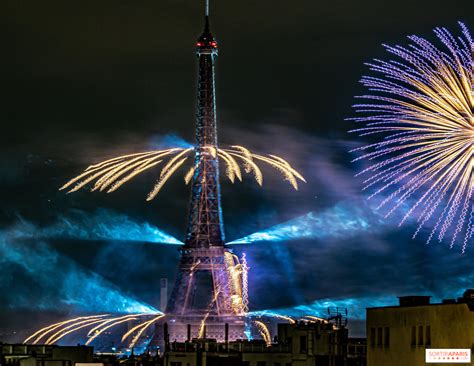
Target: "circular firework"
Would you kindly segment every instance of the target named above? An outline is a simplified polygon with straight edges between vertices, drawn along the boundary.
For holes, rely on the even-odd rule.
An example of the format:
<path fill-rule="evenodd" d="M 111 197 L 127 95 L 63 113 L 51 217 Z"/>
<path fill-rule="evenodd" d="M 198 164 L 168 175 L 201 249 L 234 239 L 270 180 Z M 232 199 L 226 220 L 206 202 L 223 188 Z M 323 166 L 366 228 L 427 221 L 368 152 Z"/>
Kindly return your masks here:
<path fill-rule="evenodd" d="M 353 161 L 368 160 L 370 165 L 357 174 L 366 176 L 364 189 L 371 189 L 372 193 L 368 198 L 379 197 L 378 209 L 384 208 L 386 218 L 399 209 L 404 215 L 400 222 L 401 226 L 409 217 L 416 217 L 418 226 L 413 238 L 427 225 L 431 230 L 426 243 L 435 238 L 441 242 L 445 237 L 450 239 L 450 248 L 461 238 L 463 253 L 474 232 L 474 207 L 473 200 L 474 178 L 474 125 L 473 58 L 474 46 L 472 38 L 466 26 L 460 22 L 461 33 L 456 37 L 444 28 L 437 28 L 433 31 L 437 37 L 437 45 L 417 36 L 408 36 L 411 43 L 406 46 L 383 46 L 395 59 L 387 61 L 376 59 L 367 64 L 374 75 L 362 77 L 361 82 L 371 93 L 359 97 L 366 103 L 353 105 L 355 109 L 361 116 L 349 119 L 364 124 L 364 127 L 352 130 L 361 136 L 374 135 L 381 139 L 351 151 L 362 153 Z"/>

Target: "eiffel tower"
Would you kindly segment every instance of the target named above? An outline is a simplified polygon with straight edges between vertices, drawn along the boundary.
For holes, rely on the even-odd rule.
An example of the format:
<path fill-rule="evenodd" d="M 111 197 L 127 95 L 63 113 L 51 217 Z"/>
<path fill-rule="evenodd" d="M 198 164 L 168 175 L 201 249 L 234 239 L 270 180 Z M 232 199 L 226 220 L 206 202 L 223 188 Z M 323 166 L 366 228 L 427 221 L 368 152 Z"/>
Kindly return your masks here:
<path fill-rule="evenodd" d="M 205 336 L 221 340 L 243 338 L 245 305 L 242 301 L 238 278 L 236 282 L 229 269 L 236 264 L 236 258 L 225 245 L 220 193 L 219 172 L 219 164 L 216 152 L 218 147 L 215 84 L 215 65 L 218 54 L 218 45 L 210 30 L 209 21 L 209 2 L 206 0 L 205 23 L 204 31 L 196 43 L 196 53 L 198 60 L 198 78 L 195 155 L 189 215 L 185 243 L 180 249 L 181 257 L 177 277 L 165 312 L 174 318 L 169 324 L 169 338 L 180 341 L 190 338 Z"/>

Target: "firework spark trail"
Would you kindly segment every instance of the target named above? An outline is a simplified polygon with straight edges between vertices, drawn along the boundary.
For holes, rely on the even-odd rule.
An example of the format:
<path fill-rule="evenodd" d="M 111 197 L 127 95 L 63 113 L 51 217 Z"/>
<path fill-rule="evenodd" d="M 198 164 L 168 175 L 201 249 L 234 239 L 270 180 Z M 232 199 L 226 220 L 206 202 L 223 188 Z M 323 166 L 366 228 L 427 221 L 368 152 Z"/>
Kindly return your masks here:
<path fill-rule="evenodd" d="M 121 164 L 123 167 L 123 169 L 119 168 L 114 169 L 110 172 L 102 177 L 102 178 L 98 180 L 92 189 L 92 191 L 99 189 L 101 192 L 107 188 L 112 185 L 113 182 L 116 182 L 119 177 L 131 170 L 135 168 L 141 169 L 139 168 L 143 166 L 142 160 L 131 164 Z"/>
<path fill-rule="evenodd" d="M 218 156 L 222 158 L 226 163 L 227 171 L 227 175 L 228 177 L 231 181 L 233 183 L 236 176 L 240 181 L 242 181 L 242 177 L 240 168 L 237 162 L 232 155 L 228 153 L 224 150 L 219 150 L 218 152 Z"/>
<path fill-rule="evenodd" d="M 60 190 L 68 189 L 67 193 L 75 192 L 94 181 L 92 191 L 105 191 L 110 194 L 138 175 L 164 163 L 159 174 L 159 177 L 152 190 L 147 197 L 148 202 L 156 197 L 165 184 L 176 171 L 181 168 L 191 155 L 196 153 L 196 149 L 188 148 L 173 148 L 171 149 L 151 151 L 126 155 L 114 158 L 89 166 L 85 171 L 62 186 Z M 284 177 L 294 188 L 298 190 L 298 180 L 306 182 L 303 176 L 284 159 L 274 155 L 265 156 L 252 153 L 246 148 L 239 146 L 233 146 L 229 149 L 217 149 L 212 146 L 206 146 L 200 149 L 200 154 L 210 154 L 223 160 L 226 170 L 226 175 L 232 183 L 237 179 L 242 182 L 242 173 L 239 163 L 243 165 L 243 170 L 248 174 L 253 173 L 255 180 L 259 185 L 263 185 L 263 175 L 255 160 L 266 163 L 282 173 Z M 187 185 L 192 179 L 195 171 L 199 166 L 200 161 L 199 158 L 184 176 Z"/>
<path fill-rule="evenodd" d="M 243 252 L 241 260 L 242 270 L 242 297 L 243 309 L 244 313 L 248 313 L 249 309 L 249 295 L 248 278 L 248 274 L 249 268 L 247 264 L 246 254 L 244 253 Z"/>
<path fill-rule="evenodd" d="M 179 159 L 185 155 L 193 149 L 187 148 L 189 149 L 185 149 L 179 153 L 168 162 L 163 168 L 160 174 L 160 178 L 164 178 L 166 176 L 167 172 L 173 169 L 175 169 L 175 164 L 177 164 L 179 163 Z"/>
<path fill-rule="evenodd" d="M 273 155 L 269 154 L 269 157 L 279 162 L 285 167 L 297 178 L 304 182 L 306 182 L 305 178 L 297 171 L 291 167 L 291 166 L 287 161 L 280 157 Z"/>
<path fill-rule="evenodd" d="M 61 324 L 61 323 L 57 326 L 55 326 L 41 334 L 32 342 L 32 344 L 36 344 L 43 338 L 53 331 L 58 331 L 55 333 L 53 333 L 53 337 L 58 335 L 64 330 L 65 330 L 76 327 L 77 325 L 84 324 L 91 324 L 89 323 L 96 324 L 93 322 L 96 322 L 99 317 L 82 317 L 74 319 L 70 321 L 66 321 Z M 63 325 L 71 323 L 73 323 L 63 328 L 61 328 Z M 48 345 L 48 340 L 47 340 L 43 342 Z M 83 320 L 77 321 L 80 319 L 86 319 L 88 320 Z"/>
<path fill-rule="evenodd" d="M 70 325 L 61 329 L 57 332 L 50 336 L 45 342 L 46 345 L 50 345 L 54 344 L 67 335 L 71 333 L 75 332 L 79 330 L 102 322 L 103 320 L 101 319 L 99 320 L 89 320 L 77 322 Z"/>
<path fill-rule="evenodd" d="M 135 326 L 130 329 L 124 334 L 122 336 L 121 341 L 123 342 L 132 334 L 138 330 L 142 327 L 143 327 L 144 323 L 139 323 L 139 324 Z"/>
<path fill-rule="evenodd" d="M 101 191 L 111 184 L 113 182 L 113 178 L 119 176 L 140 163 L 142 158 L 134 158 L 129 161 L 121 162 L 115 167 L 114 167 L 101 177 L 96 182 L 91 190 L 92 191 L 99 190 Z"/>
<path fill-rule="evenodd" d="M 205 315 L 201 321 L 198 333 L 198 338 L 200 339 L 204 338 L 205 333 L 205 329 L 207 318 L 208 318 L 210 314 L 209 310 Z"/>
<path fill-rule="evenodd" d="M 198 333 L 198 338 L 204 338 L 205 334 L 205 330 L 206 322 L 209 316 L 213 306 L 216 303 L 221 291 L 220 288 L 217 288 L 212 299 L 211 300 L 208 306 L 207 311 L 205 315 L 201 321 Z"/>
<path fill-rule="evenodd" d="M 265 311 L 257 311 L 252 313 L 252 315 L 258 314 L 258 316 L 261 316 L 274 318 L 287 321 L 291 324 L 295 324 L 296 322 L 296 320 L 289 316 L 284 314 L 281 314 L 267 310 L 263 310 Z"/>
<path fill-rule="evenodd" d="M 250 173 L 253 169 L 254 170 L 256 179 L 258 182 L 258 176 L 260 173 L 260 178 L 263 178 L 259 169 L 253 162 L 252 157 L 252 153 L 246 148 L 238 145 L 234 145 L 230 147 L 238 151 L 234 153 L 233 154 L 230 150 L 226 150 L 230 153 L 242 159 L 244 163 L 244 171 L 245 169 L 246 173 Z"/>
<path fill-rule="evenodd" d="M 90 330 L 89 331 L 87 334 L 88 337 L 92 336 L 98 332 L 102 332 L 101 329 L 102 327 L 107 326 L 109 324 L 122 319 L 135 318 L 136 316 L 140 316 L 144 314 L 133 314 L 131 315 L 126 315 L 121 317 L 115 318 L 109 318 L 105 320 L 100 324 Z"/>
<path fill-rule="evenodd" d="M 228 154 L 240 158 L 244 163 L 244 169 L 246 173 L 254 172 L 254 177 L 257 183 L 261 186 L 263 185 L 263 175 L 261 171 L 257 165 L 250 159 L 246 156 L 237 154 L 229 151 Z"/>
<path fill-rule="evenodd" d="M 187 157 L 182 159 L 175 163 L 175 165 L 167 171 L 166 172 L 159 180 L 155 185 L 153 189 L 148 195 L 146 200 L 149 201 L 153 200 L 159 192 L 163 186 L 171 176 L 187 159 Z"/>
<path fill-rule="evenodd" d="M 280 162 L 270 158 L 263 156 L 254 154 L 252 158 L 263 161 L 267 163 L 278 170 L 284 175 L 285 179 L 286 180 L 292 185 L 295 190 L 298 190 L 298 186 L 293 169 L 289 168 L 285 165 Z"/>
<path fill-rule="evenodd" d="M 37 337 L 33 342 L 33 344 L 35 344 L 41 340 L 44 336 L 66 324 L 72 323 L 80 320 L 91 319 L 96 319 L 101 317 L 105 317 L 107 315 L 92 315 L 94 316 L 79 317 L 71 319 L 50 325 L 39 330 L 24 340 L 23 343 L 27 343 L 33 339 L 33 338 Z"/>
<path fill-rule="evenodd" d="M 94 339 L 95 339 L 102 334 L 102 333 L 111 328 L 118 325 L 131 320 L 135 320 L 139 319 L 133 316 L 124 316 L 126 317 L 122 317 L 104 322 L 90 331 L 89 331 L 88 335 L 89 335 L 95 331 L 95 334 L 94 334 L 89 338 L 85 344 L 86 345 L 88 345 L 92 343 Z M 100 325 L 103 328 L 97 329 Z M 109 323 L 108 325 L 104 326 L 105 324 L 103 323 Z"/>
<path fill-rule="evenodd" d="M 138 175 L 144 171 L 156 165 L 160 164 L 163 160 L 159 160 L 151 163 L 147 162 L 141 165 L 131 173 L 130 174 L 115 182 L 112 186 L 106 193 L 110 193 L 116 190 L 131 179 Z"/>
<path fill-rule="evenodd" d="M 87 171 L 92 169 L 105 167 L 105 166 L 115 162 L 139 156 L 146 156 L 150 154 L 154 154 L 157 152 L 155 151 L 150 151 L 146 152 L 143 152 L 131 154 L 128 154 L 123 156 L 115 157 L 99 163 L 90 166 L 85 170 Z M 162 152 L 166 152 L 174 150 L 175 149 L 165 149 L 167 150 L 162 150 Z"/>
<path fill-rule="evenodd" d="M 408 47 L 384 45 L 385 49 L 401 61 L 385 61 L 377 59 L 367 64 L 370 70 L 381 76 L 364 76 L 360 81 L 372 93 L 358 97 L 369 102 L 353 105 L 357 112 L 363 115 L 349 119 L 359 123 L 364 123 L 365 127 L 352 130 L 362 136 L 371 135 L 383 135 L 383 140 L 352 150 L 363 154 L 353 161 L 370 160 L 370 165 L 357 174 L 371 174 L 364 182 L 364 190 L 374 186 L 374 191 L 369 198 L 378 197 L 382 192 L 385 196 L 378 205 L 381 209 L 389 206 L 386 216 L 390 216 L 410 199 L 410 206 L 399 224 L 403 224 L 411 215 L 418 217 L 418 225 L 414 237 L 427 225 L 433 222 L 427 243 L 436 235 L 440 242 L 446 237 L 450 236 L 450 247 L 454 247 L 457 237 L 464 237 L 462 248 L 463 253 L 472 234 L 474 211 L 473 199 L 474 179 L 474 64 L 473 60 L 474 44 L 466 26 L 459 22 L 463 35 L 455 38 L 444 28 L 437 28 L 433 31 L 445 49 L 438 47 L 426 40 L 416 36 L 407 37 L 412 42 Z"/>
<path fill-rule="evenodd" d="M 272 341 L 270 332 L 266 324 L 260 321 L 257 320 L 253 322 L 256 324 L 259 331 L 263 338 L 266 343 L 267 347 L 271 346 L 272 345 Z"/>
<path fill-rule="evenodd" d="M 126 332 L 122 337 L 122 343 L 133 333 L 137 332 L 128 347 L 133 348 L 145 331 L 154 323 L 166 315 L 159 312 L 154 314 L 146 313 L 141 313 L 118 316 L 113 316 L 106 314 L 78 317 L 50 325 L 39 330 L 24 340 L 24 344 L 31 342 L 31 344 L 38 344 L 43 338 L 48 337 L 43 343 L 47 345 L 52 345 L 56 343 L 64 337 L 72 333 L 77 332 L 86 328 L 91 328 L 86 334 L 89 338 L 85 344 L 89 345 L 98 337 L 106 331 L 121 324 L 134 320 L 140 320 L 140 323 Z M 149 320 L 141 321 L 142 318 L 148 318 Z M 149 319 L 150 315 L 154 315 L 153 319 Z"/>
<path fill-rule="evenodd" d="M 141 328 L 138 332 L 133 338 L 130 344 L 129 343 L 129 348 L 131 348 L 135 347 L 136 344 L 144 332 L 153 324 L 157 321 L 165 316 L 164 314 L 161 314 L 156 317 L 150 320 L 143 323 Z"/>
<path fill-rule="evenodd" d="M 137 331 L 141 331 L 141 328 L 147 325 L 149 321 L 145 321 L 147 322 L 141 323 L 128 330 L 122 337 L 121 341 L 123 342 L 135 332 Z M 155 318 L 154 319 L 156 320 L 161 319 L 166 314 L 161 313 Z M 142 314 L 142 315 L 146 315 L 145 314 Z M 147 315 L 149 315 L 150 314 L 146 314 Z"/>
<path fill-rule="evenodd" d="M 408 219 L 412 212 L 421 204 L 425 206 L 425 208 L 419 218 L 418 221 L 425 215 L 426 211 L 429 206 L 438 195 L 442 188 L 449 186 L 450 182 L 455 178 L 455 168 L 458 163 L 454 163 L 452 167 L 447 170 L 438 178 L 436 183 L 440 183 L 440 185 L 436 184 L 432 185 L 427 190 L 423 196 L 409 209 L 403 218 L 400 223 L 401 224 Z M 441 202 L 435 201 L 439 204 Z M 428 198 L 425 200 L 426 196 Z M 445 193 L 445 190 L 442 192 Z M 424 216 L 427 217 L 428 215 Z"/>
<path fill-rule="evenodd" d="M 189 169 L 184 178 L 185 183 L 186 185 L 189 184 L 194 175 L 195 169 L 195 167 L 194 166 Z"/>
<path fill-rule="evenodd" d="M 236 315 L 244 315 L 248 309 L 246 311 L 245 308 L 243 290 L 245 285 L 243 284 L 244 278 L 244 269 L 237 256 L 229 252 L 225 252 L 224 257 L 226 263 L 227 271 L 229 278 L 229 288 L 232 307 Z M 247 301 L 248 304 L 248 298 Z"/>
<path fill-rule="evenodd" d="M 226 155 L 219 154 L 219 156 L 223 159 L 226 164 L 226 174 L 231 183 L 234 183 L 235 179 L 235 171 L 232 165 L 232 163 L 228 158 Z"/>
<path fill-rule="evenodd" d="M 307 318 L 312 321 L 325 323 L 329 323 L 330 322 L 326 319 L 314 316 L 310 316 L 308 315 L 304 317 Z"/>

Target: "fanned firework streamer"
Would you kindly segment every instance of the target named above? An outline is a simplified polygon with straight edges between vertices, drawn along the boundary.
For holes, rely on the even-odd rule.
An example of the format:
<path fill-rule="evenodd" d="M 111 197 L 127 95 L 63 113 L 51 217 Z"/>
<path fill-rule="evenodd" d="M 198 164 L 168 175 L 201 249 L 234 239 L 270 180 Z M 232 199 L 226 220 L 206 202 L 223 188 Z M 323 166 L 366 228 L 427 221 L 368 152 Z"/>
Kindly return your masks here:
<path fill-rule="evenodd" d="M 474 44 L 466 25 L 459 23 L 463 35 L 455 37 L 445 28 L 436 28 L 434 32 L 441 44 L 440 48 L 418 36 L 408 37 L 411 42 L 407 47 L 384 45 L 385 49 L 399 59 L 386 61 L 376 59 L 366 65 L 379 76 L 364 76 L 360 82 L 372 93 L 358 97 L 370 102 L 355 105 L 356 112 L 363 115 L 349 119 L 366 125 L 353 131 L 363 136 L 370 135 L 382 136 L 381 141 L 352 150 L 364 154 L 353 161 L 365 159 L 371 161 L 370 166 L 358 174 L 371 174 L 365 181 L 364 189 L 373 188 L 374 192 L 369 198 L 385 195 L 377 208 L 381 209 L 388 207 L 387 217 L 402 207 L 409 207 L 399 225 L 412 216 L 418 216 L 418 225 L 414 237 L 429 223 L 434 222 L 427 243 L 434 237 L 440 242 L 446 237 L 450 237 L 450 247 L 454 246 L 458 237 L 463 236 L 462 252 L 464 252 L 472 236 L 473 219 L 474 161 L 474 64 L 473 60 Z"/>
<path fill-rule="evenodd" d="M 190 156 L 195 154 L 195 149 L 189 148 L 174 148 L 163 150 L 151 151 L 120 156 L 89 166 L 85 171 L 62 186 L 59 190 L 67 190 L 68 194 L 79 190 L 94 181 L 92 191 L 105 191 L 110 194 L 138 175 L 164 163 L 154 187 L 147 197 L 147 201 L 153 200 L 173 174 L 183 166 Z M 270 155 L 265 156 L 252 153 L 246 148 L 239 146 L 233 146 L 229 149 L 217 149 L 211 145 L 203 148 L 209 153 L 222 159 L 226 169 L 226 175 L 233 184 L 236 179 L 242 181 L 242 166 L 245 173 L 252 174 L 259 185 L 263 185 L 263 174 L 255 161 L 261 161 L 281 172 L 284 177 L 294 188 L 298 189 L 297 180 L 306 182 L 303 176 L 281 157 Z M 193 166 L 187 170 L 184 179 L 187 185 L 193 178 L 194 171 L 198 168 L 199 162 L 195 162 Z"/>

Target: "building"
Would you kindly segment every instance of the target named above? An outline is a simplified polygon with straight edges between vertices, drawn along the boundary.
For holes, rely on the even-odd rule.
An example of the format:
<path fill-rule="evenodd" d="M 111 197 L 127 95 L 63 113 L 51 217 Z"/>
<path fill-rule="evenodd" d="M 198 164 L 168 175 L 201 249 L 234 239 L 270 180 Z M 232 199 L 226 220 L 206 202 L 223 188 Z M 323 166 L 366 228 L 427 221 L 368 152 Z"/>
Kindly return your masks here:
<path fill-rule="evenodd" d="M 278 334 L 272 345 L 267 345 L 264 341 L 258 340 L 251 341 L 241 340 L 226 342 L 218 342 L 214 339 L 194 339 L 189 342 L 171 342 L 164 356 L 164 366 L 281 366 L 336 366 L 357 365 L 346 358 L 347 346 L 347 328 L 336 328 L 333 324 L 325 322 L 301 322 L 293 324 L 278 324 Z"/>
<path fill-rule="evenodd" d="M 93 363 L 93 347 L 83 346 L 56 346 L 16 344 L 0 344 L 0 364 L 10 366 L 75 366 L 76 364 Z"/>
<path fill-rule="evenodd" d="M 346 358 L 346 364 L 353 366 L 365 366 L 367 361 L 366 357 L 367 351 L 367 342 L 366 338 L 349 338 L 347 345 Z"/>
<path fill-rule="evenodd" d="M 425 350 L 431 348 L 441 348 L 474 349 L 474 290 L 466 290 L 462 298 L 444 300 L 440 303 L 430 303 L 430 296 L 409 296 L 399 297 L 399 306 L 394 306 L 371 308 L 367 308 L 367 366 L 408 366 L 426 365 L 425 358 Z"/>

